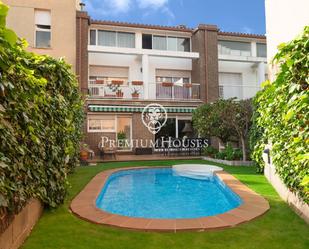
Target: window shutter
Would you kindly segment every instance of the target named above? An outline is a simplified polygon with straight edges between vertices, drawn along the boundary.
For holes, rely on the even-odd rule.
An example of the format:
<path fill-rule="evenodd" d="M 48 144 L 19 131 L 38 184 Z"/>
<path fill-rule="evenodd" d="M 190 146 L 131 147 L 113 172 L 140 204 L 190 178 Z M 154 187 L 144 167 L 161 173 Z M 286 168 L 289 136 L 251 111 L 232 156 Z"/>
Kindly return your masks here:
<path fill-rule="evenodd" d="M 51 12 L 47 10 L 35 10 L 35 24 L 38 25 L 42 25 L 51 26 Z"/>

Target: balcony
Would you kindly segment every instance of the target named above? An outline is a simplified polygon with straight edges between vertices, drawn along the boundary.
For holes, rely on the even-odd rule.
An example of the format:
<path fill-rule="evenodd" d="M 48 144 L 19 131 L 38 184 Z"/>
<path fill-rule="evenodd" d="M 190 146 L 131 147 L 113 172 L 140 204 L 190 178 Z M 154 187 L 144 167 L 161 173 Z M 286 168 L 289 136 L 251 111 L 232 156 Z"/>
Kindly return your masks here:
<path fill-rule="evenodd" d="M 219 84 L 219 97 L 223 99 L 236 98 L 240 100 L 241 99 L 248 99 L 254 97 L 259 90 L 261 89 L 260 86 L 256 85 L 256 83 L 254 83 L 248 84 L 248 83 L 244 85 L 242 84 L 237 84 L 223 85 Z"/>
<path fill-rule="evenodd" d="M 157 83 L 156 86 L 156 99 L 167 100 L 200 100 L 200 84 L 195 83 L 191 83 L 177 84 L 169 82 L 163 82 L 161 83 Z"/>
<path fill-rule="evenodd" d="M 88 93 L 90 97 L 95 98 L 118 99 L 144 99 L 144 91 L 143 82 L 141 81 L 136 81 L 128 82 L 116 80 L 109 81 L 105 80 L 89 80 L 88 85 Z"/>

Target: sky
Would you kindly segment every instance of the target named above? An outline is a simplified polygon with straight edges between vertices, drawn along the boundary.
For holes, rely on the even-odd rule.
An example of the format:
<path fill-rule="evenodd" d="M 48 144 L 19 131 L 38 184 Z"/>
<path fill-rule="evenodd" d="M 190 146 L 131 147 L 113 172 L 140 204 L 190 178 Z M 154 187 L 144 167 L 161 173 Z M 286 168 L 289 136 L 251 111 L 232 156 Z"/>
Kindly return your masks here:
<path fill-rule="evenodd" d="M 86 5 L 86 9 L 89 13 L 92 19 L 118 21 L 148 24 L 154 24 L 172 26 L 183 24 L 191 28 L 197 27 L 199 23 L 210 24 L 216 24 L 221 31 L 261 34 L 265 34 L 265 21 L 264 0 L 82 0 Z"/>

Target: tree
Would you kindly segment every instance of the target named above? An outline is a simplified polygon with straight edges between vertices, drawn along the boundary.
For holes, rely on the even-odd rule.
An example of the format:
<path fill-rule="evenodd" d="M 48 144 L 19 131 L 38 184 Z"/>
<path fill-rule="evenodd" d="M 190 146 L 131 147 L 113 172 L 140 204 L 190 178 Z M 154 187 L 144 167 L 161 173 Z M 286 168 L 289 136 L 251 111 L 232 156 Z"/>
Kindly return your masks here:
<path fill-rule="evenodd" d="M 225 108 L 229 105 L 232 100 L 229 100 L 219 100 L 216 102 L 202 105 L 194 111 L 192 118 L 194 127 L 200 135 L 208 137 L 212 136 L 217 137 L 224 143 L 229 142 L 236 133 L 224 124 L 222 119 Z"/>
<path fill-rule="evenodd" d="M 227 129 L 232 130 L 236 133 L 240 141 L 243 154 L 243 161 L 247 161 L 247 144 L 249 132 L 251 124 L 252 112 L 252 107 L 251 100 L 242 100 L 240 101 L 229 101 L 225 107 L 222 112 L 221 120 L 223 124 Z"/>

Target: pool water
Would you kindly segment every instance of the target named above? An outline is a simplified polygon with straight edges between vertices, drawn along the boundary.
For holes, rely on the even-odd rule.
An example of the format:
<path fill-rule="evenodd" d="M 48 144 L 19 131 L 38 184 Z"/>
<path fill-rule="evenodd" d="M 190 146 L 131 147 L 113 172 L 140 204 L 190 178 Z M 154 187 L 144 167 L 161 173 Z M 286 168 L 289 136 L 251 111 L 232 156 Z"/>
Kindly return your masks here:
<path fill-rule="evenodd" d="M 242 202 L 241 198 L 237 195 L 229 188 L 215 175 L 207 180 L 192 179 L 174 174 L 172 168 L 159 168 L 157 169 L 141 169 L 120 171 L 115 173 L 110 176 L 98 197 L 96 201 L 97 207 L 107 212 L 130 217 L 170 219 L 177 218 L 194 218 L 217 215 L 226 212 L 239 206 Z"/>

